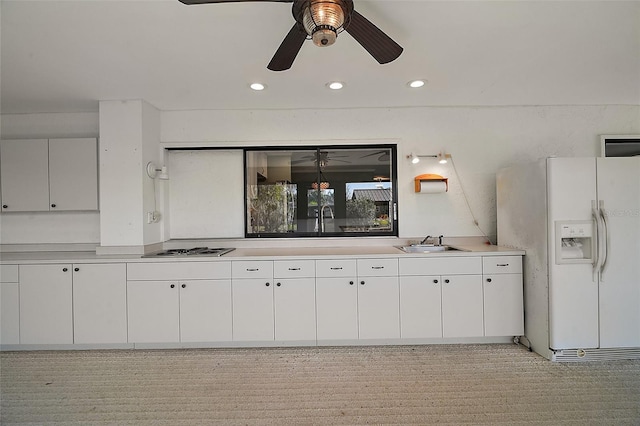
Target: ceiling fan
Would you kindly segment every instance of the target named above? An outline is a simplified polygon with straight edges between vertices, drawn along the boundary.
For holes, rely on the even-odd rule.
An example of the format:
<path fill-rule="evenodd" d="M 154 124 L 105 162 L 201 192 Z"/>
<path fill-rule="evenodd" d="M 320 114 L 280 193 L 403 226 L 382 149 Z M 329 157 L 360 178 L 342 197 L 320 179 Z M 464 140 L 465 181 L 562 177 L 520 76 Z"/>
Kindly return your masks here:
<path fill-rule="evenodd" d="M 315 164 L 319 165 L 322 170 L 331 162 L 352 163 L 349 161 L 337 159 L 340 158 L 344 158 L 349 156 L 343 155 L 336 155 L 332 152 L 326 151 L 321 151 L 318 155 L 315 153 L 308 155 L 292 161 L 291 164 L 296 164 L 312 162 Z"/>
<path fill-rule="evenodd" d="M 273 71 L 281 71 L 289 69 L 294 61 L 305 40 L 310 39 L 318 46 L 331 46 L 335 41 L 338 34 L 344 30 L 348 33 L 381 64 L 388 63 L 398 58 L 404 49 L 371 22 L 354 10 L 353 0 L 178 0 L 182 3 L 189 5 L 200 4 L 254 1 L 263 1 L 289 3 L 293 3 L 292 10 L 295 23 L 280 45 L 267 67 Z"/>

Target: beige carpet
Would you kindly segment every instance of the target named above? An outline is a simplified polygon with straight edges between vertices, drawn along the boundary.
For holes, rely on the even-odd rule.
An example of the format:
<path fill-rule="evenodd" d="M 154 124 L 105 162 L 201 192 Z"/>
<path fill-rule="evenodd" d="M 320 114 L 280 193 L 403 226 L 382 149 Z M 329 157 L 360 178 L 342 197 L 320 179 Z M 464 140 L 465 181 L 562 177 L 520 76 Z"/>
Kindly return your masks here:
<path fill-rule="evenodd" d="M 437 345 L 433 346 L 247 349 L 6 352 L 1 354 L 1 425 L 38 424 L 192 425 L 197 424 L 434 424 L 571 424 L 640 425 L 640 361 L 626 361 L 559 364 L 550 362 L 517 345 Z"/>

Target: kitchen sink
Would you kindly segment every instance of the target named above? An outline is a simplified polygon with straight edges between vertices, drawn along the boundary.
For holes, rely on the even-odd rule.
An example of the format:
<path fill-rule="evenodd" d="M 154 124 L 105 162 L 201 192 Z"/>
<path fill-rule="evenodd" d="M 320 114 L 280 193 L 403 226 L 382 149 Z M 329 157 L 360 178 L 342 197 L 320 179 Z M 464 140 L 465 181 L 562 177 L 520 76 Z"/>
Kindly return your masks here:
<path fill-rule="evenodd" d="M 429 253 L 433 252 L 454 251 L 466 251 L 452 246 L 443 245 L 423 244 L 414 244 L 416 245 L 402 246 L 397 246 L 395 247 L 407 253 Z"/>

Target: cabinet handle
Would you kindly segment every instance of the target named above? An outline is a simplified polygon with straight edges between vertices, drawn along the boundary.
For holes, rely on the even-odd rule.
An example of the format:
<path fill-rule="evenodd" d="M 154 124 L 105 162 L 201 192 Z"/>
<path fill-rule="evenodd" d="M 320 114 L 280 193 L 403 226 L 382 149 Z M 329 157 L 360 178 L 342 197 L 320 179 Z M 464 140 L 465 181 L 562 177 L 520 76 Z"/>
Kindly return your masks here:
<path fill-rule="evenodd" d="M 507 263 L 505 264 L 498 264 L 495 266 L 502 267 L 506 267 L 510 265 Z"/>
<path fill-rule="evenodd" d="M 77 267 L 75 268 L 74 269 L 75 272 L 77 272 L 81 270 Z"/>
<path fill-rule="evenodd" d="M 490 283 L 491 281 L 492 283 L 492 279 L 491 278 L 487 278 L 486 281 Z"/>
<path fill-rule="evenodd" d="M 445 283 L 449 283 L 451 281 L 449 279 L 445 279 L 444 281 Z"/>
<path fill-rule="evenodd" d="M 67 269 L 66 267 L 62 269 L 63 272 L 67 272 L 68 271 L 68 267 Z"/>
<path fill-rule="evenodd" d="M 270 283 L 268 282 L 267 281 L 265 285 L 268 287 L 270 286 Z"/>
<path fill-rule="evenodd" d="M 252 272 L 259 271 L 259 268 L 247 268 L 246 271 Z"/>
<path fill-rule="evenodd" d="M 175 284 L 171 284 L 170 287 L 171 288 L 173 288 L 171 289 L 175 288 Z"/>
<path fill-rule="evenodd" d="M 384 269 L 384 266 L 372 266 L 371 269 L 380 270 L 380 269 Z"/>
<path fill-rule="evenodd" d="M 341 270 L 344 268 L 340 267 L 332 267 L 329 269 L 334 270 Z"/>
<path fill-rule="evenodd" d="M 186 284 L 182 284 L 181 286 L 182 288 L 186 288 Z"/>
<path fill-rule="evenodd" d="M 434 279 L 433 282 L 434 283 L 436 284 L 440 281 L 438 279 Z"/>
<path fill-rule="evenodd" d="M 5 209 L 8 208 L 8 205 L 5 204 L 1 206 Z"/>
<path fill-rule="evenodd" d="M 360 283 L 361 285 L 365 285 L 365 281 L 361 281 Z"/>
<path fill-rule="evenodd" d="M 354 285 L 354 281 L 350 281 L 349 283 L 350 285 Z"/>
<path fill-rule="evenodd" d="M 51 204 L 51 207 L 54 208 L 56 207 L 56 204 Z"/>
<path fill-rule="evenodd" d="M 288 268 L 289 271 L 298 271 L 301 269 L 299 268 Z"/>
<path fill-rule="evenodd" d="M 279 282 L 276 284 L 279 288 L 281 285 L 281 283 Z"/>

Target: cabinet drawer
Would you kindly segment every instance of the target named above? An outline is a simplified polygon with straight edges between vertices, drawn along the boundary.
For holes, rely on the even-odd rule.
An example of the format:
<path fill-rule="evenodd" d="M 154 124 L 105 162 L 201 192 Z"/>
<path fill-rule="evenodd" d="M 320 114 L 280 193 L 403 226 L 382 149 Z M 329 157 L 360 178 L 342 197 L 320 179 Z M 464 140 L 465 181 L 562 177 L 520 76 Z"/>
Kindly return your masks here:
<path fill-rule="evenodd" d="M 483 274 L 522 273 L 522 256 L 487 256 L 483 258 Z"/>
<path fill-rule="evenodd" d="M 232 261 L 232 278 L 273 278 L 273 261 Z"/>
<path fill-rule="evenodd" d="M 227 261 L 219 262 L 166 262 L 144 263 L 131 263 L 127 264 L 127 280 L 175 280 L 198 279 L 222 279 L 231 277 L 231 262 Z"/>
<path fill-rule="evenodd" d="M 18 265 L 0 265 L 0 282 L 11 283 L 18 282 Z"/>
<path fill-rule="evenodd" d="M 357 266 L 358 276 L 398 276 L 398 259 L 357 259 Z"/>
<path fill-rule="evenodd" d="M 274 278 L 287 278 L 310 277 L 315 277 L 315 262 L 312 260 L 300 260 L 296 261 L 274 261 Z"/>
<path fill-rule="evenodd" d="M 447 258 L 441 257 L 439 258 L 400 258 L 399 263 L 400 275 L 433 275 L 456 274 L 462 275 L 473 274 L 482 274 L 482 261 L 481 257 L 455 257 Z"/>
<path fill-rule="evenodd" d="M 325 278 L 338 277 L 356 277 L 356 261 L 351 259 L 331 259 L 327 260 L 316 260 L 316 276 Z"/>

